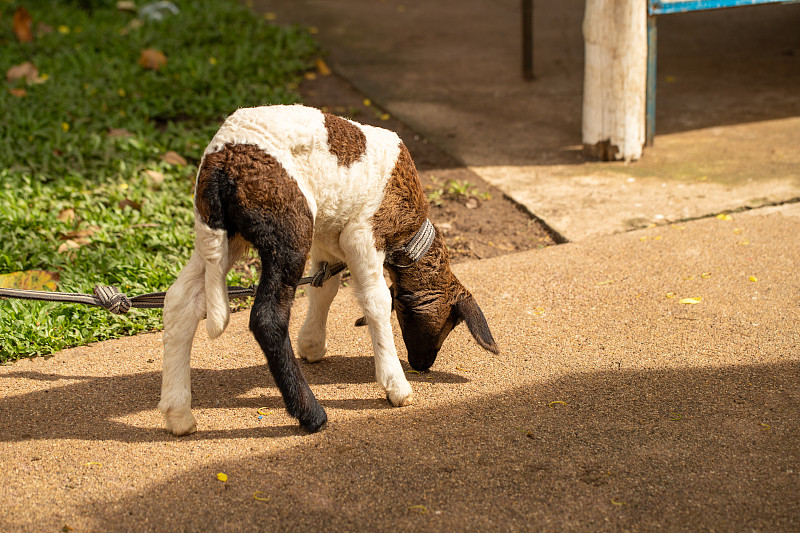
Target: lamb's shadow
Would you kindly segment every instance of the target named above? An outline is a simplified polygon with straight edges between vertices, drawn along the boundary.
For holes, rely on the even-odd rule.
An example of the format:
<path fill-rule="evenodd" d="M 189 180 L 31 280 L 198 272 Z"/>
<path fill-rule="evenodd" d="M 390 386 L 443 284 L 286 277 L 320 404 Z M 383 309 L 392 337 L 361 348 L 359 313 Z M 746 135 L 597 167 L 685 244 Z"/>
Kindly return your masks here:
<path fill-rule="evenodd" d="M 32 371 L 13 371 L 0 376 L 7 379 L 23 379 L 52 383 L 51 387 L 0 399 L 0 441 L 16 441 L 40 439 L 112 440 L 126 442 L 144 442 L 167 441 L 175 439 L 160 426 L 156 427 L 139 427 L 117 420 L 121 417 L 155 408 L 159 398 L 161 379 L 159 371 L 101 377 L 82 375 L 65 375 Z M 265 364 L 225 370 L 194 369 L 192 378 L 193 408 L 256 408 L 283 409 L 283 401 Z M 316 385 L 369 383 L 374 381 L 374 367 L 371 357 L 330 357 L 317 364 L 302 364 L 303 372 L 313 390 Z M 296 424 L 279 426 L 225 430 L 201 431 L 188 438 L 209 439 L 252 437 L 280 437 L 293 436 L 303 432 Z M 321 401 L 322 406 L 356 410 L 363 409 L 391 408 L 384 398 L 378 395 L 373 399 L 353 398 Z M 437 371 L 426 374 L 441 383 L 457 383 L 467 381 L 462 376 Z M 269 396 L 253 397 L 246 394 L 257 388 L 269 388 Z"/>

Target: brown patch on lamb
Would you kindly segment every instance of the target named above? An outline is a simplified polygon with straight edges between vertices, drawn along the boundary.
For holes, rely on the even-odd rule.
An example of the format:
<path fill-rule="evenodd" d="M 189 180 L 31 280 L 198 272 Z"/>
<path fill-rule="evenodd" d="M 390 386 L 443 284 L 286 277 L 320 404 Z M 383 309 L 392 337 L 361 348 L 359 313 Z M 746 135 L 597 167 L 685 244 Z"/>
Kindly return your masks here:
<path fill-rule="evenodd" d="M 342 118 L 326 113 L 324 116 L 325 127 L 328 133 L 328 139 L 329 151 L 337 157 L 339 166 L 344 166 L 348 167 L 360 159 L 366 153 L 366 137 L 358 126 Z"/>

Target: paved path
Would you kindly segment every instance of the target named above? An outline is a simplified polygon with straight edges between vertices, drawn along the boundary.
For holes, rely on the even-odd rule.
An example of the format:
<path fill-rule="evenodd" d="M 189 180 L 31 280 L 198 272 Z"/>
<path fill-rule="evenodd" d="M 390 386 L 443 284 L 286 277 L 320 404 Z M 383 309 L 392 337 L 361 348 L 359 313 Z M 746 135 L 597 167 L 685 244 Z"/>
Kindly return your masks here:
<path fill-rule="evenodd" d="M 181 439 L 167 435 L 157 410 L 161 354 L 160 333 L 110 341 L 0 367 L 0 531 L 581 531 L 620 530 L 797 531 L 800 526 L 800 316 L 797 266 L 800 262 L 800 208 L 795 204 L 623 233 L 603 230 L 548 249 L 457 265 L 456 272 L 480 302 L 502 351 L 497 357 L 480 350 L 462 325 L 450 336 L 430 374 L 408 374 L 415 391 L 415 406 L 391 409 L 374 383 L 370 343 L 365 330 L 352 327 L 360 313 L 346 288 L 335 301 L 330 324 L 330 354 L 322 363 L 302 368 L 330 417 L 327 431 L 304 435 L 286 412 L 247 327 L 248 312 L 234 314 L 228 333 L 214 343 L 206 340 L 202 324 L 195 344 L 193 386 L 198 433 Z M 573 139 L 575 122 L 554 117 L 548 124 Z M 307 303 L 301 298 L 294 309 L 291 333 L 294 338 Z M 358 4 L 373 11 L 390 4 L 399 21 L 398 3 L 373 1 Z M 550 69 L 572 76 L 555 64 L 543 64 L 542 77 Z M 465 34 L 443 25 L 441 31 L 455 39 Z M 592 214 L 576 204 L 571 216 Z M 326 3 L 298 2 L 324 11 Z M 474 65 L 488 60 L 480 55 L 468 59 Z M 568 104 L 580 95 L 564 94 Z"/>
<path fill-rule="evenodd" d="M 520 0 L 450 0 L 424 1 L 384 0 L 295 1 L 255 0 L 258 9 L 276 14 L 279 21 L 308 23 L 319 27 L 318 37 L 329 50 L 331 66 L 378 103 L 537 215 L 570 241 L 642 227 L 800 199 L 800 28 L 800 7 L 774 5 L 658 17 L 657 141 L 637 164 L 586 162 L 581 154 L 581 114 L 583 83 L 583 38 L 581 32 L 584 0 L 535 1 L 535 82 L 521 80 Z"/>
<path fill-rule="evenodd" d="M 331 418 L 327 431 L 305 436 L 287 415 L 247 328 L 248 312 L 235 314 L 227 334 L 211 343 L 201 331 L 195 343 L 193 390 L 199 433 L 182 439 L 167 435 L 155 407 L 159 393 L 160 334 L 143 335 L 70 350 L 0 368 L 0 502 L 0 528 L 4 531 L 56 531 L 67 525 L 75 531 L 348 531 L 627 530 L 792 531 L 800 524 L 800 469 L 799 300 L 796 266 L 800 260 L 800 241 L 784 237 L 800 233 L 800 218 L 784 213 L 748 213 L 605 237 L 457 266 L 457 274 L 475 292 L 503 352 L 495 357 L 480 350 L 462 325 L 450 336 L 430 374 L 409 374 L 417 400 L 413 407 L 391 409 L 374 383 L 368 336 L 351 325 L 360 314 L 347 288 L 335 301 L 330 328 L 330 357 L 302 369 Z M 298 300 L 293 317 L 292 336 L 305 312 L 305 300 Z M 702 298 L 698 304 L 680 304 L 683 298 Z"/>

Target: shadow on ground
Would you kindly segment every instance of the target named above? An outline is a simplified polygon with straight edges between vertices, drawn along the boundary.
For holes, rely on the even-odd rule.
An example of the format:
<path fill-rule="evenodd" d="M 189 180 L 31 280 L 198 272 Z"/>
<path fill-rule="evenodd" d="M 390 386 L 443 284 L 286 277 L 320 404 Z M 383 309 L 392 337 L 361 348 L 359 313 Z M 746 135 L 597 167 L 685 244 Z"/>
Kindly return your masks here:
<path fill-rule="evenodd" d="M 2 375 L 0 379 L 24 379 L 53 382 L 55 387 L 0 399 L 0 427 L 4 428 L 0 442 L 14 442 L 41 439 L 84 439 L 126 442 L 154 442 L 175 440 L 162 429 L 136 427 L 113 419 L 152 408 L 157 403 L 161 380 L 160 371 L 106 377 L 52 374 L 33 371 L 13 371 Z M 262 408 L 283 410 L 284 403 L 265 364 L 241 368 L 220 370 L 193 369 L 193 409 L 213 409 Z M 372 357 L 352 357 L 330 356 L 320 365 L 303 365 L 304 374 L 312 388 L 326 384 L 374 383 L 374 365 Z M 303 434 L 299 427 L 293 425 L 276 428 L 233 430 L 201 431 L 188 438 L 213 440 L 256 436 L 270 438 Z M 322 399 L 323 407 L 349 410 L 390 409 L 390 405 L 381 398 L 367 399 Z M 469 380 L 459 375 L 434 370 L 425 375 L 441 383 L 462 383 Z M 267 398 L 242 396 L 251 390 L 271 386 L 271 395 Z M 61 381 L 77 382 L 63 385 Z"/>
<path fill-rule="evenodd" d="M 793 363 L 656 371 L 607 371 L 569 375 L 547 383 L 531 383 L 474 401 L 428 409 L 387 410 L 365 419 L 332 422 L 326 431 L 303 439 L 299 445 L 281 453 L 254 454 L 245 460 L 225 461 L 189 468 L 185 474 L 156 482 L 148 491 L 120 498 L 88 500 L 80 512 L 101 530 L 132 530 L 157 509 L 162 521 L 147 527 L 165 531 L 190 530 L 241 531 L 264 530 L 512 530 L 681 529 L 690 523 L 695 530 L 792 530 L 800 520 L 798 423 L 800 419 L 800 389 L 797 384 L 798 364 Z M 228 385 L 244 387 L 262 371 L 250 368 L 223 376 Z M 66 411 L 89 402 L 77 397 L 89 387 L 67 393 L 59 400 Z M 77 426 L 68 435 L 79 440 L 99 438 L 89 427 Z M 264 430 L 263 438 L 275 438 L 295 430 L 283 427 Z M 137 409 L 135 395 L 122 396 L 120 410 Z M 129 380 L 147 388 L 156 377 L 150 374 Z M 216 471 L 229 475 L 226 484 L 215 480 Z M 172 440 L 155 430 L 148 437 Z M 267 502 L 252 498 L 258 490 Z"/>

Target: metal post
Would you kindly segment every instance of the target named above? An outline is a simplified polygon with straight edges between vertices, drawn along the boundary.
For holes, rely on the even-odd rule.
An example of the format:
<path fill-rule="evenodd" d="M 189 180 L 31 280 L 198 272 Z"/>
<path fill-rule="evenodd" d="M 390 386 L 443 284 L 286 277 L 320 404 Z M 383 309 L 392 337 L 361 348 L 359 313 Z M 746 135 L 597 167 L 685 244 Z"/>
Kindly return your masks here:
<path fill-rule="evenodd" d="M 533 65 L 533 0 L 522 0 L 522 42 L 523 76 L 525 80 L 534 80 Z"/>
<path fill-rule="evenodd" d="M 656 85 L 657 63 L 657 39 L 656 16 L 647 16 L 647 70 L 645 112 L 645 146 L 652 146 L 654 145 L 656 114 Z"/>

